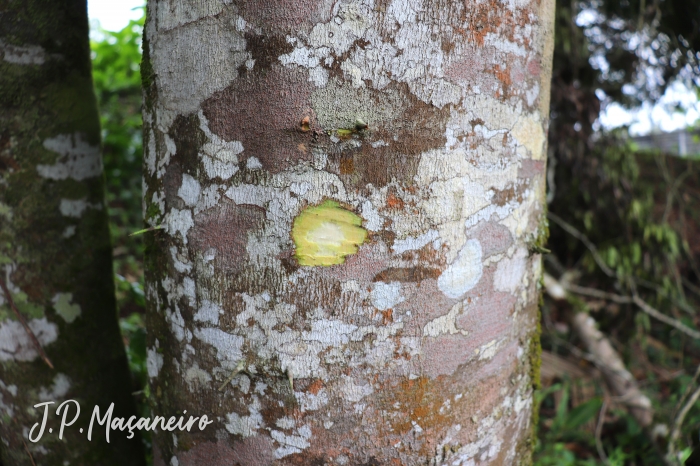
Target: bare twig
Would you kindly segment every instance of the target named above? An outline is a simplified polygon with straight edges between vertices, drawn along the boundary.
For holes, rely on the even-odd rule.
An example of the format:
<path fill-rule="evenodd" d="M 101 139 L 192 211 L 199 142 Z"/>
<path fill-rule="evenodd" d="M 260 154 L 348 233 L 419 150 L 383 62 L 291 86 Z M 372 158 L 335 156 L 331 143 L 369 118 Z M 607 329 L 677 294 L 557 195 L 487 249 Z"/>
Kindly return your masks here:
<path fill-rule="evenodd" d="M 595 261 L 604 273 L 610 277 L 615 277 L 616 275 L 614 271 L 609 268 L 599 253 L 596 247 L 587 237 L 587 236 L 552 212 L 547 213 L 549 219 L 553 221 L 568 233 L 581 241 L 591 253 Z"/>
<path fill-rule="evenodd" d="M 695 385 L 697 381 L 700 376 L 700 365 L 699 365 L 691 381 L 687 386 L 683 394 L 679 400 L 677 406 L 675 410 L 675 414 L 679 413 L 681 407 L 690 393 L 691 389 Z"/>
<path fill-rule="evenodd" d="M 22 438 L 22 442 L 25 450 L 28 455 L 33 466 L 36 466 L 33 456 L 30 451 L 27 444 L 24 439 L 25 438 Z"/>
<path fill-rule="evenodd" d="M 567 290 L 580 295 L 609 300 L 619 304 L 626 304 L 633 303 L 633 299 L 631 297 L 605 292 L 594 288 L 584 287 L 569 283 L 563 283 L 562 286 Z"/>
<path fill-rule="evenodd" d="M 27 444 L 24 439 L 23 435 L 20 437 L 22 441 L 25 450 L 30 459 L 31 462 L 33 466 L 36 466 L 33 456 L 30 451 Z M 20 431 L 22 430 L 20 425 L 16 418 L 13 418 L 14 423 L 15 423 Z"/>
<path fill-rule="evenodd" d="M 595 431 L 595 439 L 597 451 L 600 458 L 604 464 L 609 465 L 609 461 L 603 446 L 601 436 L 608 405 L 608 396 L 607 391 L 603 398 L 603 402 L 599 413 L 598 420 Z"/>
<path fill-rule="evenodd" d="M 672 461 L 676 462 L 678 459 L 676 455 L 676 448 L 684 420 L 687 414 L 697 401 L 700 396 L 700 385 L 693 392 L 676 416 L 670 436 L 668 445 L 667 456 L 667 461 Z M 684 400 L 689 392 L 689 387 L 695 384 L 700 374 L 700 367 L 699 365 L 693 378 L 681 400 Z"/>
<path fill-rule="evenodd" d="M 662 313 L 649 305 L 637 295 L 632 297 L 633 301 L 638 307 L 651 316 L 673 327 L 695 339 L 700 339 L 700 332 L 692 329 L 679 321 L 668 316 Z"/>
<path fill-rule="evenodd" d="M 7 301 L 11 308 L 29 336 L 41 357 L 48 366 L 52 369 L 55 368 L 46 354 L 36 336 L 29 326 L 24 318 L 17 308 L 13 300 L 4 280 L 0 277 L 0 285 Z"/>
<path fill-rule="evenodd" d="M 563 288 L 574 293 L 595 298 L 604 299 L 620 304 L 626 304 L 633 303 L 643 311 L 656 319 L 669 325 L 675 328 L 689 336 L 695 339 L 700 339 L 700 332 L 692 329 L 679 321 L 662 313 L 648 304 L 637 295 L 633 296 L 629 296 L 614 294 L 591 288 L 585 287 L 563 282 L 558 282 Z"/>

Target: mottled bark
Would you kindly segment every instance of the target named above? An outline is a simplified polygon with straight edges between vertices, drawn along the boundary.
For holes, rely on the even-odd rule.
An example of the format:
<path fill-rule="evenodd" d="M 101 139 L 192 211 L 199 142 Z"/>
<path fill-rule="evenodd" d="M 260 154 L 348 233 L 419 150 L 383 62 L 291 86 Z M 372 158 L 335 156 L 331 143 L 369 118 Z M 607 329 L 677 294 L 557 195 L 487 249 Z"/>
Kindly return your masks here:
<path fill-rule="evenodd" d="M 116 417 L 134 414 L 131 382 L 117 321 L 110 245 L 100 153 L 100 129 L 91 76 L 86 5 L 84 0 L 41 1 L 37 0 L 0 1 L 0 275 L 11 297 L 0 291 L 0 461 L 3 465 L 138 465 L 144 463 L 143 447 L 138 436 L 128 441 L 122 432 L 112 433 L 107 444 L 104 426 L 93 427 L 91 442 L 86 437 L 93 406 L 99 405 L 103 412 L 114 401 Z M 71 399 L 78 401 L 82 409 L 78 421 L 63 432 L 63 440 L 58 439 L 60 420 L 54 413 L 61 402 Z M 8 304 L 12 299 L 43 347 L 55 369 L 49 368 Z M 37 403 L 52 401 L 45 432 L 38 443 L 31 442 L 27 437 L 34 423 L 41 422 L 44 408 L 32 408 Z M 77 411 L 71 404 L 68 423 Z"/>
<path fill-rule="evenodd" d="M 146 287 L 149 310 L 149 374 L 157 414 L 206 414 L 216 422 L 202 431 L 163 433 L 155 437 L 157 464 L 197 465 L 346 464 L 445 464 L 456 465 L 529 463 L 532 443 L 532 396 L 539 365 L 538 305 L 541 243 L 543 234 L 544 154 L 550 73 L 552 1 L 510 2 L 391 0 L 186 1 L 149 1 L 144 54 L 145 221 L 164 227 L 149 234 Z"/>

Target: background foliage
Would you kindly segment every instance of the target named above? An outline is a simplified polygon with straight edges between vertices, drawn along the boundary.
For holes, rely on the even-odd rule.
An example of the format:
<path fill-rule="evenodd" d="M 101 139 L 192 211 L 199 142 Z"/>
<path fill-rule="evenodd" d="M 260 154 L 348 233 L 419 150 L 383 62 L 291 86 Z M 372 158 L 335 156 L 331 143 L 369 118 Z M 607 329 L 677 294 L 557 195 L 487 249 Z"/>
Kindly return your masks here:
<path fill-rule="evenodd" d="M 100 109 L 104 169 L 106 176 L 106 198 L 108 207 L 113 250 L 115 283 L 121 328 L 132 374 L 139 409 L 143 416 L 149 416 L 147 401 L 146 343 L 143 316 L 145 309 L 143 286 L 143 252 L 142 237 L 129 235 L 142 228 L 141 174 L 143 160 L 141 102 L 142 98 L 140 69 L 142 32 L 145 18 L 145 8 L 144 15 L 117 32 L 98 29 L 95 33 L 96 39 L 91 40 L 94 85 Z M 149 446 L 150 453 L 149 432 L 141 432 Z"/>
<path fill-rule="evenodd" d="M 602 105 L 614 101 L 628 104 L 658 98 L 674 77 L 696 86 L 700 43 L 700 4 L 673 0 L 581 1 L 558 1 L 549 140 L 550 211 L 591 240 L 613 276 L 602 272 L 589 249 L 580 241 L 552 222 L 546 269 L 552 276 L 610 293 L 625 294 L 634 291 L 660 311 L 695 329 L 699 328 L 700 282 L 700 203 L 700 160 L 676 158 L 663 153 L 639 153 L 622 132 L 603 134 L 595 126 Z M 700 344 L 674 329 L 653 320 L 633 306 L 582 296 L 571 296 L 566 302 L 543 301 L 543 347 L 548 356 L 564 363 L 564 368 L 545 379 L 536 399 L 539 407 L 538 444 L 535 460 L 537 465 L 661 465 L 682 393 L 696 388 L 691 376 L 700 362 Z M 99 31 L 99 40 L 92 40 L 94 81 L 101 112 L 104 158 L 121 326 L 142 411 L 147 412 L 147 385 L 141 236 L 128 236 L 141 228 L 141 168 L 142 164 L 140 62 L 143 17 L 118 32 Z M 653 429 L 643 429 L 609 393 L 596 368 L 570 329 L 570 316 L 576 312 L 591 312 L 653 404 L 656 412 Z M 700 409 L 693 407 L 685 421 L 679 445 L 684 459 L 699 442 Z M 576 21 L 583 10 L 589 11 L 588 22 Z M 543 371 L 551 358 L 543 361 Z"/>

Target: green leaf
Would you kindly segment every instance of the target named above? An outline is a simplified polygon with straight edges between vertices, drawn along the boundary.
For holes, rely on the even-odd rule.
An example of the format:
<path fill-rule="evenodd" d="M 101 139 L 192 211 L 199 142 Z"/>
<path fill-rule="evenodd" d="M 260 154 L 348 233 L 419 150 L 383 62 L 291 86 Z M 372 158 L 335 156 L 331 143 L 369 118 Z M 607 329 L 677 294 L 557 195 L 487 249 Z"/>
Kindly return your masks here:
<path fill-rule="evenodd" d="M 572 430 L 577 428 L 595 418 L 599 411 L 602 405 L 602 400 L 599 396 L 579 405 L 570 411 L 566 417 L 564 428 Z"/>

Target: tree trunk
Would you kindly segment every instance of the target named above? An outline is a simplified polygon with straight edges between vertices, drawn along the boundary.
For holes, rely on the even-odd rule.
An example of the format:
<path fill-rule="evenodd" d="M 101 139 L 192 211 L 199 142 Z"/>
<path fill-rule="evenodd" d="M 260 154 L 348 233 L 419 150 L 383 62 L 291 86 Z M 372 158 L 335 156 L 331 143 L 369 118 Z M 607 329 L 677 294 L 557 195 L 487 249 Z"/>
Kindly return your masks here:
<path fill-rule="evenodd" d="M 359 464 L 529 464 L 533 439 L 532 398 L 539 362 L 538 311 L 541 243 L 547 231 L 543 212 L 545 147 L 552 40 L 552 1 L 476 2 L 400 0 L 279 1 L 195 1 L 158 0 L 149 2 L 144 51 L 145 216 L 148 224 L 163 228 L 149 233 L 146 272 L 149 336 L 149 373 L 156 414 L 206 415 L 215 422 L 202 430 L 162 432 L 155 437 L 156 465 Z"/>
<path fill-rule="evenodd" d="M 112 433 L 107 444 L 104 427 L 94 425 L 90 442 L 86 438 L 91 414 L 96 404 L 104 411 L 115 402 L 114 417 L 135 414 L 132 390 L 124 349 L 117 322 L 111 254 L 100 152 L 100 129 L 91 76 L 86 4 L 84 0 L 41 1 L 35 0 L 0 1 L 0 200 L 0 417 L 0 463 L 6 465 L 62 465 L 67 464 L 144 465 L 143 447 L 139 435 L 129 440 L 122 432 Z M 77 400 L 81 409 L 78 421 L 63 431 L 63 440 L 59 439 L 60 417 L 54 414 L 63 400 Z M 67 424 L 78 411 L 74 403 L 65 405 Z M 42 436 L 34 425 L 41 424 L 45 408 L 49 418 Z M 21 315 L 38 341 L 34 342 L 16 313 Z M 47 408 L 32 406 L 44 402 L 55 402 Z"/>

